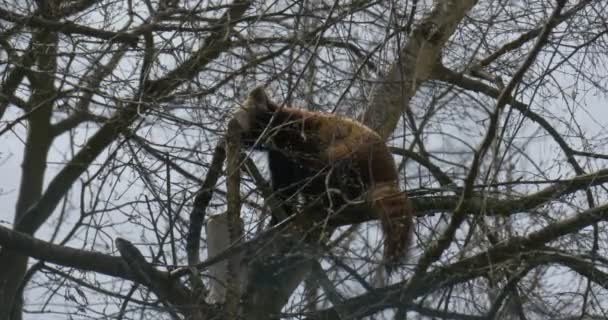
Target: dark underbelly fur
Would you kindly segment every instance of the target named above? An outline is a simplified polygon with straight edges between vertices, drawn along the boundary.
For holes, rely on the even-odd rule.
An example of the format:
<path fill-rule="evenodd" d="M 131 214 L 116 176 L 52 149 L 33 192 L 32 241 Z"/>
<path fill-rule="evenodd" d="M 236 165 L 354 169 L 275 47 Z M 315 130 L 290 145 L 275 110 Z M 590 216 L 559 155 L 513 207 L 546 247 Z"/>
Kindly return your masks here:
<path fill-rule="evenodd" d="M 320 169 L 315 169 L 305 164 L 306 160 L 296 156 L 287 154 L 280 150 L 268 150 L 269 169 L 271 173 L 271 183 L 276 195 L 283 204 L 283 209 L 288 216 L 293 214 L 304 215 L 308 217 L 299 217 L 312 222 L 321 222 L 325 221 L 327 225 L 332 225 L 330 215 L 339 215 L 340 209 L 347 205 L 349 200 L 354 200 L 364 192 L 364 185 L 354 169 L 350 160 L 344 160 L 331 166 Z M 271 221 L 271 225 L 278 223 L 277 218 L 273 217 Z"/>

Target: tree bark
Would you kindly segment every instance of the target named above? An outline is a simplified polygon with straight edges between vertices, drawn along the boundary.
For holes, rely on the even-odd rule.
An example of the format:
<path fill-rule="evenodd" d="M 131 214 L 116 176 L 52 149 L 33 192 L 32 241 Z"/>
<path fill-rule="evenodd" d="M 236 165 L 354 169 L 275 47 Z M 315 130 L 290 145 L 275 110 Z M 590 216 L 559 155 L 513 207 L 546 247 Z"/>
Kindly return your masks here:
<path fill-rule="evenodd" d="M 387 138 L 394 131 L 403 112 L 409 108 L 409 104 L 421 83 L 429 79 L 432 71 L 448 39 L 455 32 L 458 25 L 469 11 L 477 2 L 476 0 L 452 1 L 434 1 L 434 8 L 421 22 L 415 29 L 405 45 L 398 54 L 397 59 L 393 62 L 383 78 L 374 88 L 371 94 L 370 103 L 363 113 L 359 116 L 359 120 L 377 131 L 382 137 Z"/>
<path fill-rule="evenodd" d="M 28 103 L 28 129 L 22 165 L 22 173 L 14 219 L 15 224 L 20 220 L 30 207 L 34 205 L 41 197 L 44 181 L 48 151 L 52 142 L 51 133 L 51 120 L 53 104 L 55 98 L 54 77 L 56 69 L 56 47 L 58 38 L 56 34 L 43 31 L 38 31 L 32 40 L 34 54 L 37 66 L 40 71 L 30 77 L 32 82 L 32 94 Z M 0 293 L 0 319 L 21 319 L 22 297 L 20 290 L 22 286 L 22 280 L 26 271 L 28 258 L 4 249 L 0 253 Z"/>

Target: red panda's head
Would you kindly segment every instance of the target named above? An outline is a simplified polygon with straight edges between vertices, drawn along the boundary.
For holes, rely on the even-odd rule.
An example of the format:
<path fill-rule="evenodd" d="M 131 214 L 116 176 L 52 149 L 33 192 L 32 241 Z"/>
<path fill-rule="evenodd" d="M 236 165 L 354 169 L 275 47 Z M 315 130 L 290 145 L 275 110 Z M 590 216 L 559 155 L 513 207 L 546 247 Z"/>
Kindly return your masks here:
<path fill-rule="evenodd" d="M 260 115 L 274 111 L 274 103 L 270 100 L 265 91 L 263 86 L 258 86 L 249 93 L 247 98 L 239 109 L 234 115 L 234 117 L 244 132 L 248 132 L 253 128 Z"/>

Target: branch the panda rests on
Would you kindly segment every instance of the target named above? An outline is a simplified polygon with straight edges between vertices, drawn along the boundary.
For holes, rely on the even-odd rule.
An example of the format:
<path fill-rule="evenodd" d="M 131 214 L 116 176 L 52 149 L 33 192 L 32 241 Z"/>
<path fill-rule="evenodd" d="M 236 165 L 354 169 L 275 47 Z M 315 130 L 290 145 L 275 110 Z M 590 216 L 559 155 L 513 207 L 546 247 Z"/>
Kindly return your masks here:
<path fill-rule="evenodd" d="M 295 212 L 296 205 L 315 204 L 314 208 L 323 210 L 306 210 L 296 216 L 293 223 L 303 228 L 310 228 L 320 224 L 331 230 L 347 221 L 361 221 L 360 217 L 340 216 L 340 210 L 349 204 L 349 200 L 364 199 L 374 215 L 380 219 L 384 235 L 384 259 L 389 270 L 406 258 L 413 228 L 413 211 L 406 195 L 399 188 L 399 179 L 394 160 L 382 138 L 373 130 L 354 120 L 327 113 L 309 111 L 288 107 L 281 107 L 269 99 L 262 87 L 257 87 L 250 92 L 248 98 L 234 116 L 242 130 L 242 142 L 244 146 L 267 151 L 273 190 L 284 203 L 284 210 L 289 215 Z M 273 217 L 273 223 L 278 222 L 277 217 Z"/>

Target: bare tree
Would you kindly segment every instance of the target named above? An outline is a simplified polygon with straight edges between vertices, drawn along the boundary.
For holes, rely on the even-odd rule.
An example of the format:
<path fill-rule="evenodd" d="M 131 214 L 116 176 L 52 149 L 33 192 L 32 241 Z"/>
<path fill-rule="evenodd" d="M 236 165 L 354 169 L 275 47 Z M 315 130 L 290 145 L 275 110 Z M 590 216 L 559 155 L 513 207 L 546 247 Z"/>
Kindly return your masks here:
<path fill-rule="evenodd" d="M 608 291 L 605 226 L 608 215 L 606 125 L 608 2 L 597 0 L 509 1 L 505 0 L 393 1 L 168 1 L 14 0 L 0 2 L 0 137 L 9 150 L 20 150 L 21 172 L 10 172 L 8 164 L 16 158 L 0 149 L 0 190 L 15 190 L 16 202 L 1 192 L 0 239 L 0 319 L 50 317 L 93 318 L 262 319 L 277 318 L 332 319 L 368 318 L 465 319 L 604 319 L 608 309 L 603 297 Z M 415 241 L 408 262 L 389 277 L 382 272 L 378 223 L 364 210 L 356 210 L 325 243 L 308 243 L 298 234 L 268 225 L 270 214 L 286 217 L 268 185 L 264 154 L 241 148 L 230 117 L 251 87 L 265 83 L 278 101 L 356 118 L 379 132 L 390 144 L 417 215 Z"/>

